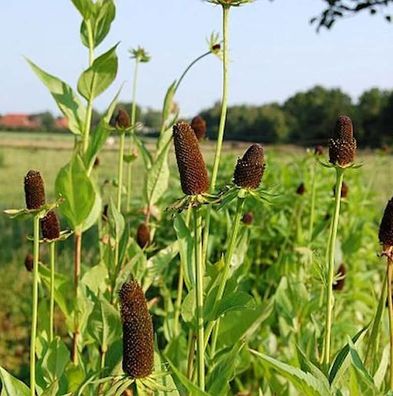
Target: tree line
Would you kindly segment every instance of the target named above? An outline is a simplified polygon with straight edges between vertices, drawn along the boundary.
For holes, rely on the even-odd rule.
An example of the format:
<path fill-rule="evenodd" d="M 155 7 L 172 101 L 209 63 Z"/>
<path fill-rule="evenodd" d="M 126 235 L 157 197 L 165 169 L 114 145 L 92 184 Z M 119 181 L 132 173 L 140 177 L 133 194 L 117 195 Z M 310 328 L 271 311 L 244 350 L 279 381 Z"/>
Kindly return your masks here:
<path fill-rule="evenodd" d="M 282 104 L 276 103 L 270 103 L 259 106 L 241 105 L 231 106 L 228 111 L 226 131 L 226 138 L 230 140 L 237 140 L 270 143 L 290 143 L 307 145 L 311 144 L 324 143 L 331 136 L 332 128 L 338 115 L 345 114 L 351 117 L 354 123 L 357 140 L 361 146 L 376 147 L 391 143 L 393 134 L 393 91 L 384 90 L 373 88 L 364 92 L 355 104 L 350 96 L 339 89 L 328 89 L 321 86 L 315 86 L 309 90 L 295 94 Z M 208 138 L 213 139 L 217 137 L 220 111 L 220 104 L 216 103 L 213 107 L 202 111 L 201 115 L 205 120 L 208 126 Z"/>

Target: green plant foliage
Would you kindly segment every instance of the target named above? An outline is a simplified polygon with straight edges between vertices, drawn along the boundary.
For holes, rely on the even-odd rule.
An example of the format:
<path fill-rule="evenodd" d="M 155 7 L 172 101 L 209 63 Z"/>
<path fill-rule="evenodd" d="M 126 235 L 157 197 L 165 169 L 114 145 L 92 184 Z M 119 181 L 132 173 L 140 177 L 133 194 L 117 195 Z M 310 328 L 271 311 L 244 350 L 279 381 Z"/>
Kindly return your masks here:
<path fill-rule="evenodd" d="M 104 92 L 112 83 L 116 77 L 118 66 L 118 59 L 116 53 L 118 44 L 94 60 L 93 65 L 81 74 L 78 83 L 78 92 L 87 100 L 92 100 Z"/>
<path fill-rule="evenodd" d="M 72 158 L 71 162 L 64 166 L 60 171 L 56 180 L 56 191 L 59 196 L 63 197 L 65 201 L 61 208 L 62 213 L 70 225 L 74 230 L 81 227 L 88 218 L 91 212 L 94 208 L 97 193 L 88 175 L 85 167 L 80 157 L 76 155 Z"/>
<path fill-rule="evenodd" d="M 49 90 L 56 102 L 60 110 L 68 120 L 68 127 L 71 132 L 78 135 L 83 134 L 83 123 L 86 116 L 86 111 L 79 99 L 70 86 L 56 77 L 49 74 L 44 71 L 31 61 L 27 60 L 32 69 Z"/>

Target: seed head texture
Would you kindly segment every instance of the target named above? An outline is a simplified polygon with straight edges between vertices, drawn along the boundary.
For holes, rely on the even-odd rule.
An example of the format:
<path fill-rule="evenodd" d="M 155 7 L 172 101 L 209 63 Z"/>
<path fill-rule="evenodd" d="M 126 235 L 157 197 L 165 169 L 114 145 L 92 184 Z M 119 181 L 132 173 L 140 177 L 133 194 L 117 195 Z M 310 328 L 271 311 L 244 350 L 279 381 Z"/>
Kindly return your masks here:
<path fill-rule="evenodd" d="M 188 123 L 182 122 L 178 122 L 173 128 L 174 143 L 177 162 L 179 171 L 182 190 L 187 195 L 196 195 L 206 193 L 209 188 L 209 179 L 205 163 L 200 150 L 198 141 L 192 128 Z"/>
<path fill-rule="evenodd" d="M 121 312 L 121 316 L 123 325 L 123 361 L 122 363 L 123 371 L 132 378 L 143 378 L 149 376 L 152 372 L 154 364 L 153 329 L 152 320 L 147 307 L 147 303 L 142 289 L 136 281 L 131 281 L 124 284 L 119 292 Z"/>
<path fill-rule="evenodd" d="M 247 150 L 244 154 L 243 157 L 238 159 L 235 169 L 233 179 L 234 183 L 238 186 L 244 188 L 254 189 L 258 188 L 261 182 L 265 167 L 264 158 L 264 154 L 263 147 L 258 144 L 252 144 Z"/>

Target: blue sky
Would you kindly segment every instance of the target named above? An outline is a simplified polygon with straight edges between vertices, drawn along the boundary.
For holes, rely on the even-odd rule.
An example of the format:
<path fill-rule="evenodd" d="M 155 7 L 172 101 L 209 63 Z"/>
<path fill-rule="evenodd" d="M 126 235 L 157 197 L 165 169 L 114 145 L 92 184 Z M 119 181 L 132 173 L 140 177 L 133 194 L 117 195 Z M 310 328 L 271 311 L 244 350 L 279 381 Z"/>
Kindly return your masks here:
<path fill-rule="evenodd" d="M 340 87 L 356 99 L 364 90 L 375 86 L 388 89 L 392 88 L 393 45 L 393 25 L 386 24 L 380 16 L 361 15 L 341 21 L 330 31 L 322 30 L 318 35 L 308 21 L 322 9 L 324 3 L 320 0 L 258 0 L 254 3 L 232 10 L 230 24 L 231 47 L 230 104 L 247 103 L 260 104 L 272 101 L 281 102 L 294 93 L 321 84 L 330 87 Z M 117 0 L 117 16 L 110 34 L 96 52 L 102 52 L 118 41 L 122 42 L 118 51 L 120 62 L 118 77 L 113 87 L 97 99 L 96 108 L 103 110 L 121 84 L 125 82 L 121 98 L 126 101 L 130 95 L 133 65 L 128 56 L 128 48 L 142 45 L 151 53 L 152 61 L 141 66 L 138 94 L 138 103 L 160 109 L 166 88 L 184 69 L 191 60 L 206 50 L 206 39 L 212 31 L 221 32 L 221 8 L 199 0 Z M 87 52 L 79 40 L 80 16 L 69 0 L 26 0 L 3 2 L 1 7 L 0 42 L 1 53 L 0 72 L 0 112 L 36 112 L 45 110 L 58 111 L 51 97 L 26 65 L 23 56 L 27 56 L 47 71 L 74 85 L 79 75 L 87 65 Z M 202 109 L 210 106 L 219 98 L 221 83 L 221 63 L 213 55 L 195 67 L 184 82 L 177 96 L 183 115 L 192 115 Z"/>

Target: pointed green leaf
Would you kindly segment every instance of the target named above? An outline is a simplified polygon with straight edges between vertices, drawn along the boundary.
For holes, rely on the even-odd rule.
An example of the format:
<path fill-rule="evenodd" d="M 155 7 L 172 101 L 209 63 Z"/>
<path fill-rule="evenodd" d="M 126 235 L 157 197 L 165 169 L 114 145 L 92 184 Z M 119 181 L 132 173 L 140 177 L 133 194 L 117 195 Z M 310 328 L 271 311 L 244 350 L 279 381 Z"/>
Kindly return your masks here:
<path fill-rule="evenodd" d="M 94 60 L 93 65 L 83 72 L 78 81 L 78 92 L 87 100 L 91 100 L 95 98 L 105 91 L 109 87 L 116 77 L 118 66 L 118 59 L 116 53 L 117 44 L 105 53 Z"/>
<path fill-rule="evenodd" d="M 272 368 L 276 370 L 282 376 L 290 381 L 293 386 L 305 396 L 330 396 L 332 395 L 329 389 L 326 388 L 326 384 L 323 383 L 317 379 L 310 373 L 306 373 L 300 369 L 279 361 L 269 356 L 259 352 L 251 350 L 252 355 L 253 354 L 267 366 Z"/>
<path fill-rule="evenodd" d="M 30 392 L 29 388 L 22 382 L 14 377 L 1 367 L 0 368 L 0 378 L 2 386 L 1 396 L 29 396 Z"/>
<path fill-rule="evenodd" d="M 72 228 L 75 229 L 83 224 L 87 220 L 96 200 L 96 192 L 92 183 L 87 174 L 84 164 L 79 156 L 74 156 L 70 162 L 59 171 L 55 184 L 57 194 L 63 197 L 65 200 L 61 206 L 60 211 L 66 218 Z"/>
<path fill-rule="evenodd" d="M 73 91 L 71 87 L 56 77 L 45 72 L 31 61 L 27 59 L 28 63 L 36 74 L 49 90 L 56 102 L 60 110 L 68 120 L 68 127 L 71 132 L 78 135 L 83 134 L 84 128 L 84 121 L 86 117 L 86 109 L 81 103 L 77 95 Z"/>

